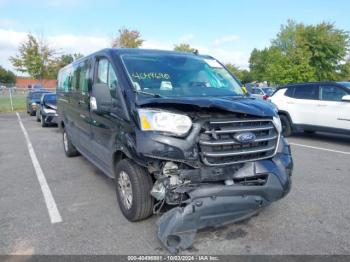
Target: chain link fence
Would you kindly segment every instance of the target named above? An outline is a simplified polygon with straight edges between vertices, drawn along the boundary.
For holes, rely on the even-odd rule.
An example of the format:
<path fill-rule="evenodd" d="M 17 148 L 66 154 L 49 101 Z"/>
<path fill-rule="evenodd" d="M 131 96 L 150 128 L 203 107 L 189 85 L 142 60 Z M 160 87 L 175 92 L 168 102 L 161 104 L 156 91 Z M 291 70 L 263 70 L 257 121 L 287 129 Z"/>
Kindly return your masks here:
<path fill-rule="evenodd" d="M 13 84 L 4 84 L 0 83 L 0 113 L 3 112 L 24 111 L 26 110 L 26 97 L 30 89 L 26 88 L 18 88 Z"/>

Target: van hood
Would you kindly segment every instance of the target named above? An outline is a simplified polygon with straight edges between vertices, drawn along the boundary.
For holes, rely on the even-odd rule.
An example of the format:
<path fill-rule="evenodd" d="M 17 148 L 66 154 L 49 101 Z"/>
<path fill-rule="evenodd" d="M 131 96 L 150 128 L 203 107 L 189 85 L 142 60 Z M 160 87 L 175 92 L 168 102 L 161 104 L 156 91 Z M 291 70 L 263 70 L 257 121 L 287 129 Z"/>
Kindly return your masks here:
<path fill-rule="evenodd" d="M 57 110 L 57 105 L 53 103 L 46 103 L 45 105 L 50 108 L 54 110 Z"/>
<path fill-rule="evenodd" d="M 194 106 L 202 108 L 215 108 L 232 112 L 239 113 L 247 114 L 264 117 L 268 116 L 269 117 L 275 116 L 277 114 L 276 107 L 272 103 L 263 101 L 248 97 L 186 97 L 179 98 L 149 98 L 135 101 L 137 105 L 143 107 L 147 106 L 166 105 L 187 105 Z"/>

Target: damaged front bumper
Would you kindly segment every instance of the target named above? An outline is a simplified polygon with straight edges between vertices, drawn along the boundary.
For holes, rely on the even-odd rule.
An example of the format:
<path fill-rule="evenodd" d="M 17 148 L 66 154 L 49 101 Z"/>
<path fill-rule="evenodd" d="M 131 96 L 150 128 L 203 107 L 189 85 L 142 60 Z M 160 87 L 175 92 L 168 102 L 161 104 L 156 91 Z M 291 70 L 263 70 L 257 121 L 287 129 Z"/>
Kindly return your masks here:
<path fill-rule="evenodd" d="M 258 210 L 283 197 L 289 192 L 291 185 L 291 177 L 293 165 L 289 147 L 284 140 L 284 147 L 280 153 L 276 154 L 274 158 L 269 160 L 263 160 L 246 164 L 234 174 L 235 179 L 251 178 L 265 176 L 265 182 L 261 185 L 244 185 L 237 183 L 229 186 L 216 183 L 200 184 L 186 194 L 190 195 L 186 206 L 174 208 L 162 215 L 158 222 L 158 238 L 170 252 L 174 253 L 191 247 L 193 240 L 198 229 L 209 227 L 217 227 L 244 219 L 253 215 L 258 212 Z"/>

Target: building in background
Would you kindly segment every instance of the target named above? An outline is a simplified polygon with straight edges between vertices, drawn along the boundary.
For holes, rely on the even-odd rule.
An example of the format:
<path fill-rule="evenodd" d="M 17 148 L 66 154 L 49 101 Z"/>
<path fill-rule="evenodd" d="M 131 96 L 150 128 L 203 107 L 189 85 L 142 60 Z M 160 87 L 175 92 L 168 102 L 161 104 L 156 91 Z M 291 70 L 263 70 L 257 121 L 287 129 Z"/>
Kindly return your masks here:
<path fill-rule="evenodd" d="M 57 81 L 54 79 L 46 79 L 40 80 L 34 79 L 27 77 L 17 77 L 16 80 L 16 85 L 14 85 L 18 88 L 30 88 L 35 85 L 40 85 L 45 88 L 48 89 L 56 89 Z"/>

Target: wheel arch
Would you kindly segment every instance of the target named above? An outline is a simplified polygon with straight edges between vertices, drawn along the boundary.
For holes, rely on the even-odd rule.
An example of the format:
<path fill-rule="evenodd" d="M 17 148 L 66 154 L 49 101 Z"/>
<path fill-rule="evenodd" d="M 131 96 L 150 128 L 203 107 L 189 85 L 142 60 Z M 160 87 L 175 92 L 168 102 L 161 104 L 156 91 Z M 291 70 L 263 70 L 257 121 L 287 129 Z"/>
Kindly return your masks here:
<path fill-rule="evenodd" d="M 281 110 L 279 110 L 278 113 L 278 115 L 283 115 L 287 117 L 291 125 L 293 131 L 295 131 L 295 125 L 293 123 L 292 119 L 290 115 L 287 111 Z"/>

